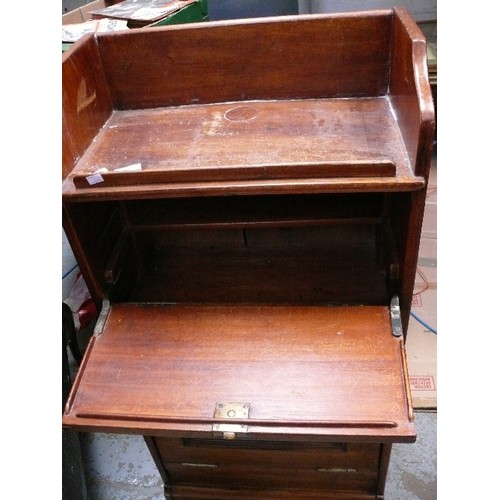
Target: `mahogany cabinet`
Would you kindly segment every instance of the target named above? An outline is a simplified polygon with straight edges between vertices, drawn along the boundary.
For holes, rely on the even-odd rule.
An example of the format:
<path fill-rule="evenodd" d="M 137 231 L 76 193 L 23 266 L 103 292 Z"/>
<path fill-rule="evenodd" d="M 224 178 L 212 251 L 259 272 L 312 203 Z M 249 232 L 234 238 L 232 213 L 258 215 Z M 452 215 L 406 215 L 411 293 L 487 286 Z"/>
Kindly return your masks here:
<path fill-rule="evenodd" d="M 63 225 L 100 315 L 64 412 L 62 425 L 81 431 L 143 434 L 163 478 L 167 499 L 330 498 L 382 498 L 392 442 L 413 442 L 416 438 L 406 362 L 405 340 L 413 288 L 434 130 L 434 111 L 427 73 L 425 39 L 404 8 L 353 13 L 233 20 L 85 36 L 63 55 Z"/>

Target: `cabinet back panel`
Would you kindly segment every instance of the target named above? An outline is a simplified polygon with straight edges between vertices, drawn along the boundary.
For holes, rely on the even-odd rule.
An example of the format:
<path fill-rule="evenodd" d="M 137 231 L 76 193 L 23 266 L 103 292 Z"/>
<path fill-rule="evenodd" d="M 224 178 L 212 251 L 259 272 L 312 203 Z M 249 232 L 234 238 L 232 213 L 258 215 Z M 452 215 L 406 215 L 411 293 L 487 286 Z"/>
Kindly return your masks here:
<path fill-rule="evenodd" d="M 306 23 L 296 18 L 234 21 L 230 23 L 208 23 L 133 31 L 129 33 L 104 33 L 97 37 L 100 51 L 115 109 L 129 109 L 261 99 L 339 97 L 384 95 L 387 89 L 392 17 L 391 10 L 375 12 L 369 16 L 358 14 L 331 16 L 311 16 Z"/>
<path fill-rule="evenodd" d="M 158 231 L 142 231 L 135 236 L 143 270 L 142 277 L 129 300 L 136 301 L 185 302 L 231 302 L 354 303 L 379 304 L 386 303 L 385 274 L 377 265 L 377 252 L 374 226 L 369 225 L 351 226 L 320 226 L 292 228 L 241 229 L 184 231 L 180 230 Z"/>

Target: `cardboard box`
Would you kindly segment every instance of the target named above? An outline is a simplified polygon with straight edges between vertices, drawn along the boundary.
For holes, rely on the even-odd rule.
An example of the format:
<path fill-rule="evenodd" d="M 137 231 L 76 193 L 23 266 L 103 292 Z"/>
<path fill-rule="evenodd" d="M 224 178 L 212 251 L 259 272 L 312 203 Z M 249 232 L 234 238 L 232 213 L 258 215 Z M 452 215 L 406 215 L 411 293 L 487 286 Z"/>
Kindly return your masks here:
<path fill-rule="evenodd" d="M 434 157 L 430 172 L 420 246 L 412 309 L 413 315 L 410 319 L 406 345 L 410 383 L 414 409 L 437 409 L 437 332 L 437 288 L 437 163 Z"/>
<path fill-rule="evenodd" d="M 113 31 L 131 28 L 168 25 L 204 21 L 208 20 L 208 13 L 207 0 L 191 0 L 191 2 L 172 2 L 172 6 L 175 10 L 156 19 L 149 21 L 129 19 L 119 15 L 121 11 L 128 12 L 131 8 L 139 9 L 142 4 L 154 6 L 156 0 L 147 0 L 140 2 L 126 2 L 111 0 L 96 0 L 62 15 L 63 35 L 63 51 L 68 49 L 73 42 L 88 32 Z M 123 3 L 123 9 L 119 5 Z M 113 13 L 118 13 L 115 17 Z"/>
<path fill-rule="evenodd" d="M 96 0 L 79 8 L 62 15 L 62 48 L 63 52 L 69 48 L 77 40 L 87 33 L 92 32 L 112 31 L 128 29 L 126 21 L 107 19 L 96 20 L 92 18 L 92 12 L 97 9 L 105 8 L 118 2 L 111 0 Z"/>
<path fill-rule="evenodd" d="M 408 367 L 412 400 L 415 409 L 437 409 L 437 335 L 422 325 L 411 316 L 406 344 Z"/>
<path fill-rule="evenodd" d="M 90 13 L 92 19 L 98 19 L 107 18 L 121 20 L 126 20 L 129 28 L 138 28 L 205 21 L 208 20 L 208 13 L 207 0 L 171 0 L 167 2 L 166 0 L 125 0 L 103 9 L 96 9 Z"/>
<path fill-rule="evenodd" d="M 95 10 L 104 8 L 110 4 L 110 3 L 105 0 L 96 0 L 81 7 L 62 15 L 62 24 L 64 25 L 82 23 L 91 19 L 90 12 Z"/>

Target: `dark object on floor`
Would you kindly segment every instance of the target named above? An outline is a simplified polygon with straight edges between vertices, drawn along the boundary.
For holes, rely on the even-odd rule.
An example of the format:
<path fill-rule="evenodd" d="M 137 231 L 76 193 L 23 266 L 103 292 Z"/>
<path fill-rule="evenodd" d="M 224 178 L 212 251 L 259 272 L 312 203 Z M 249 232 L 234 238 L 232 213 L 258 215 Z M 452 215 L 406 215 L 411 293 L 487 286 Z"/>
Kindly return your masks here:
<path fill-rule="evenodd" d="M 81 453 L 80 434 L 68 429 L 62 429 L 62 500 L 87 500 L 87 492 Z M 73 355 L 79 364 L 81 360 L 81 356 L 76 339 L 76 333 L 70 308 L 63 302 L 62 313 L 62 412 L 68 397 L 71 390 L 72 383 L 67 350 L 69 346 Z"/>
<path fill-rule="evenodd" d="M 63 338 L 63 363 L 69 362 L 64 360 L 65 356 L 67 357 L 66 347 L 69 347 L 70 351 L 78 365 L 80 364 L 82 359 L 82 355 L 78 345 L 76 330 L 73 319 L 72 313 L 70 308 L 67 304 L 63 303 L 62 306 Z M 69 372 L 69 366 L 68 369 Z"/>

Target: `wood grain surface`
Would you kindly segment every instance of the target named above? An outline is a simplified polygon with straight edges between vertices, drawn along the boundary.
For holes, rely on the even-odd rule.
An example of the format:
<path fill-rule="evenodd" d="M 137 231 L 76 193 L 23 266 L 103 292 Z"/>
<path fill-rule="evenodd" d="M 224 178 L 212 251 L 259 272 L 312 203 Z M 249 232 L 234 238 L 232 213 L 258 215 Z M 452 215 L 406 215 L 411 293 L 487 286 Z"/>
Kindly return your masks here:
<path fill-rule="evenodd" d="M 207 431 L 214 422 L 215 405 L 219 402 L 247 402 L 251 404 L 250 420 L 251 433 L 356 436 L 368 435 L 404 441 L 415 439 L 414 428 L 409 420 L 408 405 L 402 366 L 400 340 L 392 336 L 387 307 L 343 307 L 192 305 L 116 304 L 111 307 L 104 332 L 96 337 L 75 397 L 65 417 L 67 423 L 86 422 L 98 428 L 118 427 L 123 431 L 147 430 L 161 434 L 176 431 Z"/>

